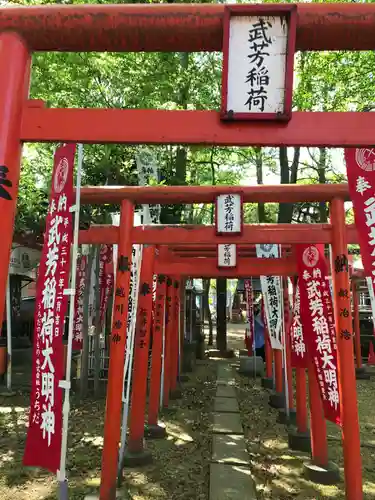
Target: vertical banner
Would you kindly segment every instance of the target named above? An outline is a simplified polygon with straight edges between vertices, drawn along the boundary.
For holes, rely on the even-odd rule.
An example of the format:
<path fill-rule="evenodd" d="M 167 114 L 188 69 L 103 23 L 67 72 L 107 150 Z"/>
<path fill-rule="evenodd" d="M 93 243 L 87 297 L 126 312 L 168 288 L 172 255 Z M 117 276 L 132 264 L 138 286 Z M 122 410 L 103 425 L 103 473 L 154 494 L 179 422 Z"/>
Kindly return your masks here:
<path fill-rule="evenodd" d="M 282 304 L 283 296 L 281 286 L 281 281 L 279 276 L 260 276 L 265 314 L 271 345 L 273 349 L 282 349 L 282 325 L 283 321 L 282 312 Z M 258 258 L 279 258 L 279 245 L 273 244 L 256 244 L 256 253 Z"/>
<path fill-rule="evenodd" d="M 108 299 L 112 288 L 114 279 L 113 272 L 113 245 L 102 245 L 100 252 L 100 265 L 99 274 L 100 296 L 100 322 L 103 323 L 108 303 Z"/>
<path fill-rule="evenodd" d="M 132 250 L 132 259 L 130 279 L 130 290 L 128 304 L 127 334 L 126 352 L 124 374 L 124 383 L 123 402 L 127 401 L 128 399 L 130 388 L 128 377 L 130 373 L 132 365 L 132 359 L 131 354 L 134 346 L 134 342 L 136 322 L 136 314 L 138 303 L 138 296 L 140 273 L 142 257 L 142 245 L 133 245 Z"/>
<path fill-rule="evenodd" d="M 73 173 L 76 144 L 70 144 L 58 148 L 55 153 L 51 192 L 46 224 L 45 239 L 39 269 L 36 297 L 35 320 L 33 346 L 32 386 L 29 425 L 24 456 L 24 465 L 42 467 L 54 473 L 59 469 L 62 437 L 62 405 L 63 395 L 59 385 L 64 373 L 64 356 L 63 345 L 64 321 L 68 303 L 68 296 L 63 294 L 69 285 L 70 255 L 73 232 L 73 218 L 71 210 L 73 203 Z"/>
<path fill-rule="evenodd" d="M 91 271 L 91 275 L 88 284 L 90 288 L 89 289 L 88 325 L 89 333 L 93 334 L 94 327 L 95 321 L 95 312 L 97 308 L 96 305 L 96 288 L 97 270 L 97 266 L 96 249 L 92 261 Z"/>
<path fill-rule="evenodd" d="M 249 356 L 252 351 L 253 342 L 255 337 L 254 336 L 255 332 L 254 331 L 254 319 L 253 298 L 253 294 L 252 279 L 244 279 L 245 294 L 247 311 L 247 318 L 249 326 L 249 335 L 245 337 L 245 343 Z"/>
<path fill-rule="evenodd" d="M 83 345 L 83 319 L 84 297 L 84 293 L 86 284 L 87 276 L 87 265 L 88 263 L 86 255 L 82 255 L 77 261 L 76 288 L 75 299 L 75 312 L 73 332 L 72 350 L 81 350 Z"/>
<path fill-rule="evenodd" d="M 157 184 L 159 181 L 159 170 L 157 161 L 153 152 L 148 147 L 142 147 L 136 157 L 138 177 L 138 184 L 141 186 L 146 186 L 152 184 Z M 143 212 L 144 216 L 148 222 L 147 223 L 155 224 L 159 223 L 161 207 L 160 205 L 143 205 Z"/>
<path fill-rule="evenodd" d="M 358 237 L 365 275 L 371 277 L 373 283 L 375 283 L 375 148 L 345 148 L 345 156 L 350 196 L 353 204 L 355 223 L 357 229 Z"/>
<path fill-rule="evenodd" d="M 307 368 L 307 351 L 306 347 L 303 333 L 303 329 L 301 321 L 301 303 L 300 296 L 299 283 L 297 282 L 294 292 L 293 313 L 292 321 L 290 327 L 291 353 L 291 359 L 292 367 L 297 368 Z"/>
<path fill-rule="evenodd" d="M 338 380 L 336 336 L 332 300 L 329 289 L 327 265 L 324 254 L 324 245 L 296 245 L 296 253 L 299 278 L 300 300 L 300 311 L 304 334 L 309 356 L 313 362 L 323 404 L 325 418 L 335 423 L 340 424 L 340 398 Z M 350 314 L 345 309 L 340 314 Z"/>

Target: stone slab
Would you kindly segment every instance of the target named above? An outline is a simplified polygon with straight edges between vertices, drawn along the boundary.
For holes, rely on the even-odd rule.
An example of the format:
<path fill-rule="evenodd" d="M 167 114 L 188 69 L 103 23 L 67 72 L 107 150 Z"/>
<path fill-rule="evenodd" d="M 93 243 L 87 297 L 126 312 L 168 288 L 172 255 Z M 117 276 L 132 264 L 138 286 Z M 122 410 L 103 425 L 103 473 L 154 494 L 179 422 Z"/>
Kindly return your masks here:
<path fill-rule="evenodd" d="M 254 482 L 248 467 L 244 466 L 221 464 L 212 463 L 210 466 L 210 483 L 209 500 L 257 500 Z"/>
<path fill-rule="evenodd" d="M 223 434 L 213 434 L 212 451 L 212 460 L 213 462 L 237 465 L 249 465 L 249 457 L 243 435 Z"/>
<path fill-rule="evenodd" d="M 213 433 L 230 434 L 243 434 L 243 429 L 239 413 L 225 413 L 213 412 Z"/>
<path fill-rule="evenodd" d="M 126 500 L 128 497 L 123 491 L 117 490 L 116 491 L 116 500 Z M 99 500 L 99 494 L 89 494 L 84 497 L 84 500 Z"/>
<path fill-rule="evenodd" d="M 236 392 L 234 386 L 230 385 L 218 385 L 217 388 L 216 397 L 236 398 Z"/>
<path fill-rule="evenodd" d="M 231 378 L 232 376 L 232 369 L 230 365 L 226 364 L 219 364 L 217 370 L 217 374 L 218 378 L 222 377 L 223 378 Z"/>
<path fill-rule="evenodd" d="M 239 412 L 239 408 L 237 400 L 234 398 L 228 398 L 216 397 L 214 400 L 214 411 L 219 412 L 231 412 L 237 413 Z"/>
<path fill-rule="evenodd" d="M 217 386 L 222 385 L 235 385 L 235 379 L 233 378 L 227 378 L 221 377 L 216 380 L 216 382 Z"/>
<path fill-rule="evenodd" d="M 265 365 L 261 357 L 256 357 L 240 356 L 240 362 L 239 373 L 251 376 L 259 376 L 263 377 L 265 372 Z"/>

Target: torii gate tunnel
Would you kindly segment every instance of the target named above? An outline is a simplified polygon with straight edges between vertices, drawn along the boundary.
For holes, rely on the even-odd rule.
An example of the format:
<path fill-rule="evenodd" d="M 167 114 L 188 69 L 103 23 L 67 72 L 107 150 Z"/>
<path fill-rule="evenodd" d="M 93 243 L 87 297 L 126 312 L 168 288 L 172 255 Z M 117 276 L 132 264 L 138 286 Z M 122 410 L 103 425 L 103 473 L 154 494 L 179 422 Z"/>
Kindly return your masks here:
<path fill-rule="evenodd" d="M 288 123 L 246 121 L 229 123 L 221 121 L 218 111 L 178 111 L 127 109 L 47 109 L 41 101 L 28 100 L 31 55 L 33 51 L 221 51 L 223 46 L 223 31 L 224 5 L 133 5 L 13 7 L 0 9 L 0 201 L 2 244 L 0 248 L 0 316 L 2 318 L 20 171 L 21 146 L 25 142 L 66 142 L 146 144 L 210 144 L 240 146 L 326 146 L 330 147 L 367 146 L 374 143 L 375 113 L 329 113 L 295 112 Z M 334 256 L 347 255 L 347 238 L 355 242 L 355 228 L 344 229 L 344 201 L 347 197 L 347 186 L 333 186 L 308 186 L 249 188 L 243 190 L 244 202 L 327 200 L 331 206 L 331 226 L 267 226 L 246 227 L 241 239 L 232 237 L 231 241 L 246 245 L 254 243 L 276 243 L 291 244 L 302 241 L 331 243 Z M 131 259 L 131 246 L 134 241 L 162 245 L 211 245 L 216 242 L 213 230 L 147 229 L 132 229 L 132 215 L 135 201 L 149 203 L 211 202 L 220 189 L 198 188 L 164 188 L 109 190 L 83 189 L 84 202 L 97 203 L 122 201 L 121 225 L 119 230 L 107 229 L 108 242 L 118 240 L 120 254 Z M 296 50 L 375 50 L 375 4 L 334 4 L 298 4 L 295 8 L 297 13 Z M 342 399 L 343 440 L 345 463 L 346 499 L 362 500 L 362 485 L 360 447 L 352 343 L 338 338 L 340 380 Z M 118 446 L 120 434 L 121 388 L 125 341 L 123 337 L 121 343 L 112 344 L 109 377 L 100 496 L 101 500 L 115 500 Z M 345 272 L 334 275 L 334 289 L 349 288 L 349 276 Z M 293 262 L 282 261 L 274 264 L 273 273 L 294 273 Z M 129 283 L 129 271 L 118 273 L 118 278 L 127 291 Z M 255 274 L 254 266 L 259 264 L 251 260 L 243 272 Z M 337 331 L 341 330 L 343 318 L 336 314 Z"/>

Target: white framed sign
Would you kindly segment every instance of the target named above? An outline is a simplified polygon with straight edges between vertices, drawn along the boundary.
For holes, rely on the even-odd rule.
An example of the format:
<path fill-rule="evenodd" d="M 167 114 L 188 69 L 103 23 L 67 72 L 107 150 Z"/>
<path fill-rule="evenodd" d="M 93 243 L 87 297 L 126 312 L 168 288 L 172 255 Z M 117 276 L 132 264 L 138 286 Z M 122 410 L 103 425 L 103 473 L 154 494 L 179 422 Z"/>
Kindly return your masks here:
<path fill-rule="evenodd" d="M 293 71 L 296 31 L 296 6 L 291 4 L 285 5 L 229 5 L 225 7 L 224 22 L 222 94 L 221 119 L 226 120 L 287 120 L 291 119 L 293 79 Z"/>
<path fill-rule="evenodd" d="M 218 235 L 225 234 L 242 234 L 242 196 L 239 194 L 223 194 L 216 197 L 216 209 L 215 213 L 216 223 L 216 232 Z"/>
<path fill-rule="evenodd" d="M 282 324 L 283 320 L 282 313 L 282 306 L 283 296 L 280 276 L 260 276 L 261 286 L 264 304 L 265 315 L 272 349 L 282 349 Z M 275 244 L 256 244 L 256 253 L 258 258 L 280 258 L 280 252 L 279 245 Z"/>
<path fill-rule="evenodd" d="M 237 263 L 237 248 L 236 244 L 218 244 L 218 267 L 222 268 L 224 267 L 228 268 L 232 268 L 236 267 Z"/>

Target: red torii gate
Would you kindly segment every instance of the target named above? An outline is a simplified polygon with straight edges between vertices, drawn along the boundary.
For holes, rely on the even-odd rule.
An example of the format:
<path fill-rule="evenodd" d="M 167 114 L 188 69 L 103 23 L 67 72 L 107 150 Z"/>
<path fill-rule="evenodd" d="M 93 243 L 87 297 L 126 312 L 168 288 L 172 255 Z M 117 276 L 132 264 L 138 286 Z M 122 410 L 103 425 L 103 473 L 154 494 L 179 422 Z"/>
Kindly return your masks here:
<path fill-rule="evenodd" d="M 293 255 L 276 259 L 260 259 L 247 256 L 249 245 L 256 243 L 296 243 L 326 243 L 332 245 L 332 267 L 336 258 L 348 255 L 347 242 L 357 242 L 355 227 L 345 225 L 344 201 L 347 197 L 347 185 L 331 185 L 329 193 L 325 185 L 267 186 L 229 188 L 228 192 L 241 194 L 245 202 L 255 197 L 260 203 L 268 202 L 270 197 L 275 202 L 288 202 L 293 191 L 293 201 L 300 201 L 306 197 L 311 201 L 330 201 L 330 224 L 245 224 L 241 235 L 217 236 L 214 226 L 147 226 L 133 227 L 132 216 L 135 205 L 149 202 L 157 204 L 186 203 L 213 203 L 217 195 L 224 193 L 226 187 L 213 186 L 208 189 L 194 186 L 168 187 L 82 188 L 82 203 L 96 204 L 121 203 L 121 217 L 120 226 L 94 226 L 80 233 L 80 243 L 117 243 L 120 250 L 125 240 L 124 253 L 120 252 L 127 260 L 131 259 L 131 243 L 160 246 L 160 251 L 154 266 L 155 273 L 203 277 L 221 276 L 228 277 L 270 275 L 290 276 L 297 273 Z M 352 403 L 357 400 L 353 350 L 353 342 L 344 340 L 339 332 L 346 329 L 352 331 L 351 312 L 348 319 L 340 315 L 340 309 L 344 307 L 351 311 L 350 297 L 339 298 L 337 291 L 343 289 L 350 290 L 349 272 L 333 273 L 335 316 L 337 336 L 342 421 L 343 425 L 346 490 L 348 499 L 361 498 L 362 484 L 360 443 L 357 407 Z M 186 261 L 186 257 L 174 257 L 176 251 L 183 246 L 187 255 L 189 246 L 197 256 L 199 245 L 224 243 L 237 243 L 240 249 L 238 266 L 234 269 L 219 269 L 211 257 L 195 257 L 191 266 Z M 118 412 L 116 394 L 121 395 L 121 383 L 119 377 L 119 364 L 111 354 L 108 387 L 112 389 L 107 398 L 107 417 L 112 416 L 106 427 L 108 435 L 103 452 L 103 465 L 114 459 L 116 438 L 112 435 L 118 432 L 114 425 L 114 415 Z M 320 466 L 328 460 L 323 440 L 318 431 L 325 421 L 317 422 L 320 397 L 316 390 L 312 389 L 311 397 L 316 409 L 313 426 L 317 449 L 313 451 L 313 456 L 321 460 Z M 102 484 L 106 483 L 108 471 L 102 473 Z M 212 256 L 211 249 L 202 252 Z M 111 346 L 111 350 L 117 350 L 117 344 Z M 245 259 L 240 255 L 245 251 Z"/>
<path fill-rule="evenodd" d="M 23 142 L 60 142 L 154 144 L 208 144 L 250 146 L 366 146 L 373 143 L 374 113 L 321 113 L 295 112 L 288 124 L 247 122 L 222 123 L 216 111 L 109 110 L 103 109 L 48 109 L 40 102 L 28 101 L 31 55 L 33 51 L 218 51 L 222 50 L 224 5 L 132 5 L 17 7 L 0 9 L 0 171 L 0 202 L 2 243 L 0 250 L 0 316 L 2 318 L 20 171 L 21 146 Z M 373 50 L 375 46 L 375 6 L 371 4 L 298 4 L 296 50 Z M 361 500 L 362 495 L 359 439 L 356 409 L 352 402 L 355 398 L 354 373 L 351 341 L 344 344 L 339 340 L 341 375 L 343 402 L 344 440 L 347 498 Z M 334 254 L 347 254 L 343 203 L 348 191 L 328 195 L 326 187 L 313 186 L 322 192 L 320 200 L 331 200 L 332 231 L 322 242 L 332 243 Z M 106 433 L 100 498 L 107 500 L 115 497 L 118 436 Z M 246 242 L 286 243 L 276 229 L 272 231 L 261 230 Z M 119 233 L 119 246 L 124 255 L 131 257 L 131 245 L 138 231 L 129 229 Z M 108 400 L 116 406 L 116 416 L 111 415 L 112 424 L 116 430 L 122 399 L 110 382 L 108 389 Z M 122 204 L 122 228 L 133 217 L 133 200 L 124 200 Z M 123 365 L 123 341 L 111 352 L 111 367 Z M 289 244 L 295 242 L 296 229 L 279 228 Z M 118 274 L 122 287 L 128 288 L 129 278 L 127 272 Z M 161 191 L 158 187 L 153 198 L 147 190 L 143 201 L 153 203 Z M 348 275 L 342 272 L 336 286 L 348 286 Z M 303 201 L 312 200 L 306 191 L 306 199 L 297 186 L 293 193 Z M 271 201 L 262 194 L 247 201 Z M 290 197 L 279 200 L 275 186 L 273 201 L 294 201 Z M 206 231 L 202 243 L 215 243 L 215 239 L 207 240 L 211 233 Z M 179 202 L 193 201 L 187 192 L 184 199 L 177 197 Z M 144 231 L 141 243 L 153 235 Z M 109 192 L 107 202 L 113 202 L 113 195 Z M 171 233 L 168 240 L 177 243 Z M 308 238 L 309 231 L 305 230 L 303 236 Z"/>

